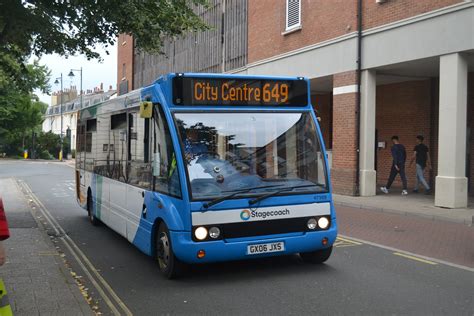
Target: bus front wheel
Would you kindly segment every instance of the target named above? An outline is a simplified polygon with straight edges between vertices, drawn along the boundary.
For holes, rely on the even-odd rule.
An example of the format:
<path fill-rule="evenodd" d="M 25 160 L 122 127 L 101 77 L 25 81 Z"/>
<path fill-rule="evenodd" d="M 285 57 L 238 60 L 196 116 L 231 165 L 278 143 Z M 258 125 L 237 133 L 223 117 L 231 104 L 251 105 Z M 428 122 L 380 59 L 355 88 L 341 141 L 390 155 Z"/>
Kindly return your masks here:
<path fill-rule="evenodd" d="M 300 253 L 300 257 L 302 258 L 304 262 L 315 264 L 319 264 L 323 263 L 328 260 L 332 252 L 332 245 L 331 247 L 324 249 L 312 252 L 310 252 Z"/>
<path fill-rule="evenodd" d="M 87 199 L 87 209 L 89 221 L 95 226 L 98 226 L 100 223 L 99 219 L 93 214 L 93 205 L 92 198 L 91 194 L 88 194 Z"/>
<path fill-rule="evenodd" d="M 170 236 L 169 231 L 165 223 L 161 222 L 159 226 L 158 231 L 156 235 L 156 254 L 160 270 L 168 279 L 172 279 L 177 277 L 184 272 L 185 264 L 181 262 L 176 258 L 174 254 Z"/>

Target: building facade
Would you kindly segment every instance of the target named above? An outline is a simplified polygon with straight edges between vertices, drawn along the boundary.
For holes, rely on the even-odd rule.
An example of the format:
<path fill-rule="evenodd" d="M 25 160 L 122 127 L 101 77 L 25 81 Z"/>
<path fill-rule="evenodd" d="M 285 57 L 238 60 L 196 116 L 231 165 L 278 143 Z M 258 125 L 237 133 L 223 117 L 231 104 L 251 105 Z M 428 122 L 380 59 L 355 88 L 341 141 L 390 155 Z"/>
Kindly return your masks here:
<path fill-rule="evenodd" d="M 229 73 L 303 76 L 310 78 L 313 104 L 320 118 L 326 147 L 330 149 L 331 171 L 334 192 L 349 195 L 373 196 L 386 183 L 392 162 L 390 151 L 392 135 L 397 135 L 406 147 L 409 161 L 413 153 L 417 135 L 423 135 L 430 151 L 433 168 L 426 174 L 435 193 L 435 205 L 450 208 L 467 207 L 469 194 L 474 196 L 474 51 L 474 2 L 470 0 L 359 0 L 355 1 L 339 0 L 273 0 L 245 1 L 246 5 L 246 64 L 225 70 Z M 207 71 L 198 67 L 186 68 L 172 61 L 169 71 Z M 415 167 L 407 165 L 408 186 L 412 189 L 415 182 Z M 148 80 L 135 80 L 137 87 L 146 84 Z M 142 75 L 144 68 L 136 68 L 135 77 Z M 401 183 L 396 180 L 393 187 L 400 187 Z M 202 55 L 200 51 L 194 49 L 194 55 Z M 216 47 L 210 40 L 207 46 Z M 234 42 L 243 40 L 237 37 Z"/>
<path fill-rule="evenodd" d="M 46 111 L 42 125 L 42 132 L 52 132 L 59 135 L 61 134 L 61 115 L 63 120 L 62 129 L 63 137 L 70 135 L 71 150 L 76 150 L 77 120 L 77 111 L 82 108 L 94 105 L 102 102 L 116 95 L 116 91 L 110 86 L 108 91 L 103 91 L 102 84 L 101 86 L 92 90 L 87 90 L 82 97 L 82 106 L 81 103 L 81 98 L 74 89 L 65 89 L 62 102 L 62 111 L 61 108 L 61 92 L 53 93 L 52 97 L 51 104 Z"/>

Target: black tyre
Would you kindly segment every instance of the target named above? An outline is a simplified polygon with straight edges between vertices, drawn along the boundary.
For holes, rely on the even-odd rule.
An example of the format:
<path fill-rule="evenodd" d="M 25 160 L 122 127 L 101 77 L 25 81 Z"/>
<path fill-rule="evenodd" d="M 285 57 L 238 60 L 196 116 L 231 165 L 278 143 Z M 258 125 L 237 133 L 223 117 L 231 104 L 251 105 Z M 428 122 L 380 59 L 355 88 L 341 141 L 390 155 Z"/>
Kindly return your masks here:
<path fill-rule="evenodd" d="M 100 225 L 100 221 L 93 213 L 93 206 L 92 197 L 90 193 L 89 193 L 87 197 L 87 208 L 88 216 L 89 220 L 93 226 L 97 226 Z"/>
<path fill-rule="evenodd" d="M 324 249 L 312 252 L 300 253 L 300 257 L 302 258 L 304 262 L 315 264 L 319 264 L 323 263 L 328 260 L 332 252 L 333 247 L 331 245 L 331 247 Z"/>
<path fill-rule="evenodd" d="M 165 223 L 160 223 L 158 230 L 156 234 L 155 239 L 156 255 L 160 271 L 165 277 L 169 279 L 173 279 L 178 277 L 183 274 L 186 268 L 186 265 L 177 259 L 174 254 L 170 236 L 169 231 Z"/>

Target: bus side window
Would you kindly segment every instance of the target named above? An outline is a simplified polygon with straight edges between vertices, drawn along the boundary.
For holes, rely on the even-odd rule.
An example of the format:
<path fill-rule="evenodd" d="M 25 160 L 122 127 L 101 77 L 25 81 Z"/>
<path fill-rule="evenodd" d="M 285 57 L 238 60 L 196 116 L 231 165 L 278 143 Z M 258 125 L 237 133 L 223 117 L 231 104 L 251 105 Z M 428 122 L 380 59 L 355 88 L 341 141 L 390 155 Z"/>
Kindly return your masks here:
<path fill-rule="evenodd" d="M 85 170 L 88 171 L 93 172 L 95 163 L 96 153 L 96 139 L 97 123 L 97 119 L 93 118 L 86 121 L 85 142 L 86 161 Z"/>
<path fill-rule="evenodd" d="M 107 177 L 108 177 L 109 165 L 109 138 L 110 120 L 110 116 L 106 114 L 102 114 L 97 117 L 96 136 L 94 138 L 96 143 L 95 145 L 95 156 L 94 173 Z"/>
<path fill-rule="evenodd" d="M 127 158 L 127 113 L 120 113 L 118 114 L 111 115 L 110 121 L 109 144 L 108 148 L 109 162 L 109 177 L 116 180 L 120 181 L 125 182 L 125 170 Z"/>
<path fill-rule="evenodd" d="M 85 152 L 84 154 L 84 149 L 85 139 L 84 141 L 85 135 L 85 129 L 84 122 L 83 122 L 79 119 L 78 118 L 77 125 L 76 148 L 76 168 L 79 169 L 83 169 L 84 167 L 84 158 Z"/>
<path fill-rule="evenodd" d="M 159 172 L 155 170 L 155 185 L 154 190 L 176 197 L 181 198 L 181 191 L 177 165 L 177 156 L 174 151 L 173 144 L 171 139 L 169 127 L 162 108 L 160 104 L 156 104 L 156 108 L 154 122 L 154 129 L 153 133 L 154 145 L 152 150 L 156 155 L 158 159 L 157 163 L 154 165 L 159 165 Z"/>
<path fill-rule="evenodd" d="M 128 132 L 129 136 L 129 162 L 127 170 L 127 179 L 129 184 L 146 189 L 150 189 L 151 185 L 151 166 L 148 155 L 149 141 L 148 134 L 149 136 L 149 123 L 146 122 L 150 119 L 146 119 L 140 118 L 139 112 L 130 112 L 128 118 L 128 124 L 129 128 Z"/>

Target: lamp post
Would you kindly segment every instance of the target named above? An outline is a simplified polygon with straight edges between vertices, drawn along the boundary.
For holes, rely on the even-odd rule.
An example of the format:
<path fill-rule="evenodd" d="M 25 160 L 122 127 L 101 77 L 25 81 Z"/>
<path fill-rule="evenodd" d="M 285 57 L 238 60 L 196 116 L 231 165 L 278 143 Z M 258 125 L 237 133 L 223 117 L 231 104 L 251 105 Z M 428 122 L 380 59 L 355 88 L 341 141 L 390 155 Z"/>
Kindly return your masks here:
<path fill-rule="evenodd" d="M 80 69 L 71 69 L 68 75 L 72 81 L 75 75 L 74 74 L 75 71 L 79 71 L 80 73 L 80 106 L 81 110 L 83 107 L 83 90 L 82 86 L 83 78 L 83 71 L 81 66 Z M 75 128 L 77 134 L 77 125 Z M 69 149 L 73 148 L 72 147 L 72 143 L 70 146 L 71 146 Z"/>
<path fill-rule="evenodd" d="M 82 76 L 83 72 L 82 71 L 82 67 L 79 69 L 71 69 L 68 75 L 71 79 L 71 80 L 73 79 L 75 75 L 74 76 L 74 71 L 79 71 L 80 73 L 80 100 L 81 110 L 83 106 L 83 101 L 82 84 Z"/>
<path fill-rule="evenodd" d="M 61 76 L 57 78 L 56 79 L 54 83 L 56 84 L 60 83 L 61 90 L 60 99 L 60 145 L 59 160 L 62 161 L 63 161 L 63 110 L 62 112 L 63 104 L 63 76 L 61 72 Z"/>

